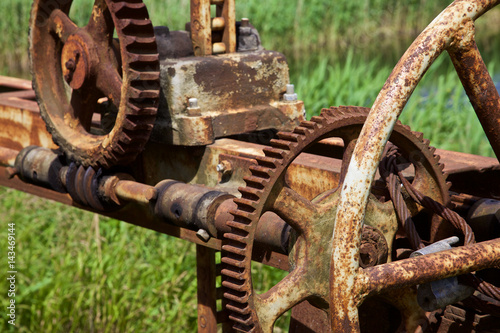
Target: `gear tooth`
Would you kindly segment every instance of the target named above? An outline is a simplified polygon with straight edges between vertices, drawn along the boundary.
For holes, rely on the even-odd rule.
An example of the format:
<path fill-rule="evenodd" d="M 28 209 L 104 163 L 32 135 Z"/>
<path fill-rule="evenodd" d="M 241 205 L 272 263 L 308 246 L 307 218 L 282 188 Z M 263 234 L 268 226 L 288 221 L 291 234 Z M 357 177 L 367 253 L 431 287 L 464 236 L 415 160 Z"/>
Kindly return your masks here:
<path fill-rule="evenodd" d="M 430 142 L 430 140 L 428 139 L 422 139 L 422 143 L 427 146 L 429 146 Z"/>
<path fill-rule="evenodd" d="M 160 78 L 160 72 L 158 71 L 141 71 L 133 69 L 132 68 L 129 72 L 129 76 L 132 82 L 133 81 L 137 81 L 144 82 L 144 86 L 145 85 L 149 86 L 156 85 L 158 81 Z M 155 55 L 155 59 L 158 60 L 158 55 Z M 147 61 L 150 62 L 154 60 L 154 59 L 150 60 Z M 143 61 L 145 60 L 144 58 Z"/>
<path fill-rule="evenodd" d="M 259 166 L 268 167 L 266 168 L 274 169 L 276 168 L 278 164 L 277 165 L 278 161 L 275 159 L 270 157 L 264 156 L 258 156 L 254 158 L 257 162 Z"/>
<path fill-rule="evenodd" d="M 413 135 L 417 137 L 420 141 L 423 141 L 424 140 L 424 136 L 422 132 L 412 132 Z"/>
<path fill-rule="evenodd" d="M 141 11 L 142 10 L 146 9 L 144 3 L 140 2 L 136 3 L 124 1 L 111 1 L 110 5 L 115 13 L 120 18 L 130 17 L 134 17 L 133 12 Z"/>
<path fill-rule="evenodd" d="M 339 105 L 339 109 L 342 110 L 343 114 L 346 116 L 352 115 L 352 114 L 356 113 L 352 107 L 348 106 L 341 105 L 340 107 Z"/>
<path fill-rule="evenodd" d="M 265 180 L 260 177 L 252 176 L 246 176 L 243 178 L 248 187 L 246 188 L 252 188 L 260 190 L 263 190 L 265 186 L 267 183 Z"/>
<path fill-rule="evenodd" d="M 229 253 L 225 253 L 225 256 L 222 257 L 221 260 L 222 263 L 236 267 L 243 268 L 245 267 L 246 263 L 241 261 L 240 259 L 236 259 L 232 258 L 227 254 Z M 225 251 L 225 246 L 224 245 L 221 249 Z M 226 286 L 226 287 L 230 288 L 227 286 Z M 224 283 L 223 284 L 224 286 Z"/>
<path fill-rule="evenodd" d="M 311 122 L 312 121 L 317 124 L 319 125 L 323 125 L 324 124 L 326 119 L 324 117 L 318 116 L 314 116 L 311 118 Z"/>
<path fill-rule="evenodd" d="M 290 145 L 293 144 L 288 141 L 283 140 L 279 139 L 271 139 L 270 143 L 273 148 L 277 148 L 282 150 L 286 150 L 289 151 L 290 149 Z"/>
<path fill-rule="evenodd" d="M 261 189 L 253 188 L 249 187 L 241 188 L 241 187 L 238 189 L 241 194 L 242 194 L 242 198 L 243 198 L 257 202 L 262 194 L 263 193 Z"/>
<path fill-rule="evenodd" d="M 311 121 L 302 121 L 300 125 L 302 127 L 309 128 L 307 129 L 315 130 L 317 128 L 317 124 L 315 122 Z"/>
<path fill-rule="evenodd" d="M 309 134 L 311 131 L 310 129 L 300 126 L 298 127 L 296 127 L 293 132 L 298 134 L 305 135 Z"/>
<path fill-rule="evenodd" d="M 114 147 L 115 150 L 118 154 L 123 155 L 127 153 L 127 152 L 122 145 L 118 144 L 117 143 Z"/>
<path fill-rule="evenodd" d="M 302 136 L 296 133 L 290 132 L 278 132 L 277 135 L 279 139 L 286 140 L 293 142 L 299 142 L 299 141 L 302 137 Z"/>
<path fill-rule="evenodd" d="M 238 255 L 243 256 L 245 256 L 246 252 L 247 252 L 246 247 L 239 248 L 239 247 L 234 246 L 230 245 L 226 245 L 225 247 L 225 251 L 231 252 Z"/>
<path fill-rule="evenodd" d="M 239 210 L 231 210 L 229 213 L 234 216 L 233 217 L 233 221 L 228 221 L 228 223 L 232 223 L 234 227 L 240 228 L 241 229 L 245 231 L 247 231 L 247 226 L 251 223 L 252 219 L 251 216 L 249 216 L 248 212 L 246 212 Z"/>
<path fill-rule="evenodd" d="M 159 54 L 151 52 L 152 53 L 130 53 L 129 62 L 130 60 L 130 65 L 132 69 L 140 69 L 145 68 L 146 70 L 137 74 L 134 80 L 146 81 L 151 80 L 155 80 L 159 79 L 160 74 L 156 67 L 155 68 L 156 63 L 159 59 Z M 151 69 L 155 69 L 155 71 L 150 71 Z"/>
<path fill-rule="evenodd" d="M 440 161 L 441 157 L 440 155 L 436 154 L 433 155 L 433 156 L 436 163 Z"/>
<path fill-rule="evenodd" d="M 242 303 L 238 303 L 234 302 L 236 303 L 230 303 L 226 304 L 226 308 L 231 311 L 235 312 L 242 315 L 248 315 L 252 312 L 251 311 L 248 305 L 247 305 L 243 307 L 239 307 L 243 304 Z"/>
<path fill-rule="evenodd" d="M 225 237 L 230 240 L 238 242 L 245 244 L 247 243 L 248 239 L 249 238 L 244 237 L 234 233 L 225 233 L 224 236 Z"/>
<path fill-rule="evenodd" d="M 234 202 L 238 205 L 238 209 L 242 210 L 249 213 L 253 213 L 255 210 L 256 203 L 253 201 L 247 199 L 241 198 L 234 198 Z"/>
<path fill-rule="evenodd" d="M 323 108 L 322 110 L 321 108 L 320 116 L 329 117 L 330 115 L 330 109 L 328 108 Z"/>
<path fill-rule="evenodd" d="M 253 332 L 254 331 L 250 331 L 251 327 L 252 319 L 249 313 L 243 315 L 238 312 L 234 311 L 237 313 L 232 313 L 229 317 L 240 325 L 235 325 L 234 327 L 238 332 L 247 333 Z M 233 310 L 229 307 L 225 307 L 229 310 Z"/>
<path fill-rule="evenodd" d="M 231 301 L 238 302 L 248 302 L 249 297 L 247 292 L 246 294 L 245 292 L 244 296 L 241 296 L 235 295 L 232 293 L 227 292 L 223 294 L 224 297 Z"/>
<path fill-rule="evenodd" d="M 129 95 L 133 100 L 142 99 L 158 99 L 159 97 L 159 91 L 155 89 L 154 90 L 148 89 L 140 89 L 137 87 L 130 87 L 129 90 Z"/>
<path fill-rule="evenodd" d="M 270 147 L 267 147 L 263 149 L 265 155 L 272 158 L 279 159 L 283 159 L 284 157 L 284 152 L 280 149 L 278 149 Z"/>
<path fill-rule="evenodd" d="M 441 163 L 438 163 L 438 165 L 439 169 L 443 172 L 445 165 Z"/>
<path fill-rule="evenodd" d="M 333 119 L 331 120 L 336 119 L 339 117 L 345 116 L 344 115 L 345 110 L 344 110 L 340 107 L 335 107 L 333 106 L 329 108 L 330 117 Z"/>
<path fill-rule="evenodd" d="M 257 165 L 251 165 L 249 168 L 252 175 L 258 177 L 263 178 L 261 179 L 267 180 L 271 178 L 270 172 L 272 171 L 268 168 L 263 166 Z"/>
<path fill-rule="evenodd" d="M 429 146 L 429 150 L 434 157 L 435 155 L 436 148 L 432 146 Z"/>
<path fill-rule="evenodd" d="M 446 182 L 447 191 L 448 190 L 450 190 L 452 186 L 452 183 L 448 181 L 449 182 Z M 445 179 L 446 179 L 448 175 L 447 173 L 443 174 L 445 175 Z"/>

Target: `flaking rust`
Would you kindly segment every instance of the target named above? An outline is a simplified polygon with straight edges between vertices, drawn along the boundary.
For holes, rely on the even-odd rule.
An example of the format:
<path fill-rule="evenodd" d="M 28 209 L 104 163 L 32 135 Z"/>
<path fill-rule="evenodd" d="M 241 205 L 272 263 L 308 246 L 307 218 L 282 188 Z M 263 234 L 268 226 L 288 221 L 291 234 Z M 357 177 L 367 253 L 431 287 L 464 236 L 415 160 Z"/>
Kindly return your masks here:
<path fill-rule="evenodd" d="M 303 105 L 289 80 L 288 65 L 282 53 L 263 50 L 257 30 L 246 18 L 236 23 L 235 0 L 191 0 L 191 19 L 185 31 L 171 31 L 166 27 L 153 27 L 145 5 L 138 0 L 97 0 L 88 25 L 80 28 L 68 18 L 71 1 L 57 4 L 47 0 L 35 0 L 31 19 L 30 52 L 35 92 L 26 81 L 0 77 L 0 184 L 135 224 L 197 244 L 198 332 L 272 332 L 277 319 L 292 308 L 291 332 L 372 332 L 375 326 L 380 332 L 452 332 L 455 324 L 477 325 L 476 329 L 495 329 L 500 316 L 500 255 L 499 192 L 500 166 L 497 159 L 437 150 L 420 134 L 396 120 L 427 68 L 446 49 L 498 158 L 500 150 L 500 98 L 474 42 L 474 21 L 500 1 L 456 0 L 413 43 L 391 73 L 371 109 L 352 106 L 324 108 L 320 114 L 306 121 Z M 258 282 L 252 274 L 253 260 L 288 272 L 287 276 L 270 289 L 258 294 Z M 416 287 L 459 275 L 456 281 L 475 293 L 460 292 L 447 298 L 449 290 Z M 425 311 L 419 301 L 427 296 L 438 299 L 445 310 Z M 459 236 L 451 250 L 431 252 L 449 236 Z"/>

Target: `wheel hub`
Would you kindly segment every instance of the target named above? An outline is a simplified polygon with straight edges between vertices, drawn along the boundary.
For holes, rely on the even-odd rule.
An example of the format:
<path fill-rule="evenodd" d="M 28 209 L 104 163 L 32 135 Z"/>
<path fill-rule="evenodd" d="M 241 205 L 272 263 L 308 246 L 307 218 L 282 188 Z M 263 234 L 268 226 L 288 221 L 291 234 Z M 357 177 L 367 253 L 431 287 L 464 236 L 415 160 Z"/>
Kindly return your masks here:
<path fill-rule="evenodd" d="M 69 37 L 62 50 L 61 61 L 62 72 L 65 80 L 73 89 L 80 89 L 88 80 L 91 73 L 91 57 L 89 54 L 89 47 L 91 42 L 79 34 L 76 34 Z"/>

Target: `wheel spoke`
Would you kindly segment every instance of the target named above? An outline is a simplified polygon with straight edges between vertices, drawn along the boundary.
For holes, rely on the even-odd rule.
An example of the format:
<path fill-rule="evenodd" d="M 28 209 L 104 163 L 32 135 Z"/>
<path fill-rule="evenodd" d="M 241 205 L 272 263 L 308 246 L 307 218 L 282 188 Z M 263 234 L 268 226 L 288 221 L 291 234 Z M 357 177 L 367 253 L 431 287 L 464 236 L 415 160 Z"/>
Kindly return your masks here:
<path fill-rule="evenodd" d="M 92 120 L 94 113 L 98 112 L 97 107 L 97 101 L 99 97 L 100 97 L 95 89 L 87 89 L 84 88 L 76 90 L 76 89 L 72 91 L 71 101 L 71 105 L 73 113 L 73 117 L 78 120 L 84 129 L 88 132 L 90 131 Z"/>
<path fill-rule="evenodd" d="M 285 312 L 296 304 L 300 303 L 308 297 L 312 295 L 313 291 L 309 290 L 309 285 L 305 283 L 306 275 L 303 269 L 296 269 L 288 275 L 276 285 L 264 294 L 258 295 L 255 299 L 256 307 L 263 332 L 271 332 L 275 321 Z"/>
<path fill-rule="evenodd" d="M 97 72 L 96 87 L 100 90 L 103 95 L 113 102 L 114 106 L 118 107 L 121 99 L 121 92 L 122 80 L 117 70 L 108 64 L 101 62 L 98 67 Z"/>
<path fill-rule="evenodd" d="M 308 200 L 289 187 L 283 186 L 273 205 L 272 210 L 286 222 L 296 230 L 303 233 L 306 230 L 310 220 L 316 214 L 317 210 L 315 206 Z"/>
<path fill-rule="evenodd" d="M 74 33 L 79 29 L 77 25 L 68 17 L 66 13 L 59 9 L 55 9 L 51 14 L 50 22 L 51 22 L 50 26 L 50 30 L 56 33 L 60 39 L 63 43 Z"/>
<path fill-rule="evenodd" d="M 500 120 L 500 96 L 483 60 L 475 42 L 473 32 L 473 23 L 471 27 L 467 27 L 472 30 L 467 37 L 467 42 L 459 43 L 454 47 L 448 49 L 449 54 L 464 88 L 486 134 L 496 156 L 500 161 L 500 131 L 498 131 L 498 124 Z"/>
<path fill-rule="evenodd" d="M 94 41 L 99 44 L 110 45 L 112 38 L 113 40 L 114 23 L 108 9 L 106 2 L 103 0 L 96 0 L 93 7 L 91 16 L 87 25 L 85 28 L 89 34 L 93 37 Z"/>

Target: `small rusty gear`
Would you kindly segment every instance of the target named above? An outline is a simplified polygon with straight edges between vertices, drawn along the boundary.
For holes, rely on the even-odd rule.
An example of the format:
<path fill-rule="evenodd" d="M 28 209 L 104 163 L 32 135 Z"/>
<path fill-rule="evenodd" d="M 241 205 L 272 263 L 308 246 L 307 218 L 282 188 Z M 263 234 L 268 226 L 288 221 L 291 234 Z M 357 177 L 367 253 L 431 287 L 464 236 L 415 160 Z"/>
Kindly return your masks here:
<path fill-rule="evenodd" d="M 143 149 L 150 136 L 156 117 L 160 91 L 158 54 L 153 28 L 145 5 L 139 0 L 95 0 L 89 22 L 83 27 L 79 27 L 68 17 L 72 1 L 35 0 L 31 11 L 29 48 L 33 85 L 44 121 L 55 143 L 59 145 L 68 157 L 85 166 L 109 168 L 114 165 L 131 163 Z M 115 125 L 109 126 L 104 124 L 109 121 L 109 113 Z M 114 39 L 114 31 L 118 38 Z"/>
<path fill-rule="evenodd" d="M 341 137 L 344 142 L 344 161 L 349 160 L 357 138 L 370 109 L 357 107 L 336 107 L 322 110 L 321 115 L 304 122 L 292 132 L 279 132 L 277 140 L 272 140 L 270 147 L 264 149 L 265 156 L 257 158 L 257 165 L 250 167 L 251 176 L 245 178 L 246 187 L 240 188 L 241 198 L 234 199 L 238 208 L 232 212 L 233 218 L 228 224 L 232 231 L 225 234 L 222 249 L 224 296 L 230 319 L 234 322 L 234 329 L 243 332 L 271 332 L 276 319 L 290 308 L 306 299 L 320 309 L 328 312 L 330 266 L 331 242 L 336 208 L 340 191 L 334 189 L 319 195 L 311 202 L 286 185 L 286 170 L 295 158 L 306 149 L 328 137 Z M 274 212 L 295 230 L 295 242 L 289 256 L 291 271 L 285 278 L 264 294 L 259 295 L 254 292 L 251 274 L 251 262 L 255 231 L 260 218 L 266 212 Z M 444 166 L 439 163 L 439 159 L 421 133 L 414 132 L 398 121 L 389 140 L 400 148 L 403 155 L 414 166 L 413 186 L 439 202 L 446 204 L 449 199 L 449 185 L 442 171 Z M 392 202 L 380 202 L 372 193 L 368 203 L 365 224 L 381 231 L 390 250 L 398 225 Z M 339 188 L 348 163 L 343 163 Z"/>

